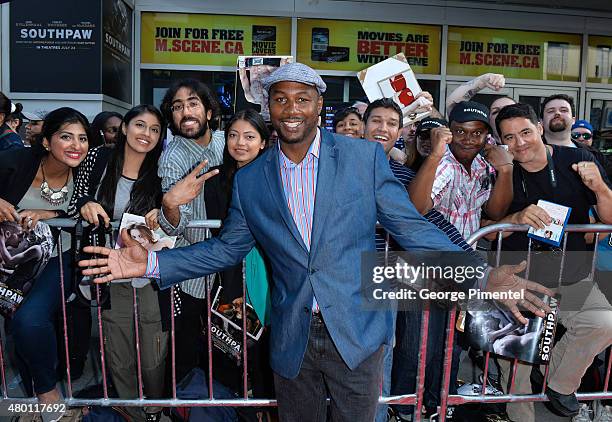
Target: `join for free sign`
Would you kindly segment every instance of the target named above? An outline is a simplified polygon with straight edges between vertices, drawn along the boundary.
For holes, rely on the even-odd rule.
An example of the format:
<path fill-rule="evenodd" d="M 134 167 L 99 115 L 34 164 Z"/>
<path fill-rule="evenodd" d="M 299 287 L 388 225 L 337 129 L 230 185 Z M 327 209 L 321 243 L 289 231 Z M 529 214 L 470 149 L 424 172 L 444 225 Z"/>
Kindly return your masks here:
<path fill-rule="evenodd" d="M 441 26 L 355 21 L 347 21 L 316 19 L 298 19 L 297 60 L 318 70 L 340 70 L 357 72 L 399 53 L 404 54 L 415 73 L 440 74 Z"/>
<path fill-rule="evenodd" d="M 142 13 L 141 38 L 141 63 L 232 66 L 236 66 L 238 55 L 290 55 L 291 31 L 291 19 L 287 18 L 191 14 L 159 13 Z"/>
<path fill-rule="evenodd" d="M 489 72 L 504 74 L 506 78 L 512 78 L 565 81 L 578 81 L 580 77 L 581 36 L 577 34 L 569 34 L 459 27 L 449 27 L 448 38 L 447 75 L 476 76 Z"/>

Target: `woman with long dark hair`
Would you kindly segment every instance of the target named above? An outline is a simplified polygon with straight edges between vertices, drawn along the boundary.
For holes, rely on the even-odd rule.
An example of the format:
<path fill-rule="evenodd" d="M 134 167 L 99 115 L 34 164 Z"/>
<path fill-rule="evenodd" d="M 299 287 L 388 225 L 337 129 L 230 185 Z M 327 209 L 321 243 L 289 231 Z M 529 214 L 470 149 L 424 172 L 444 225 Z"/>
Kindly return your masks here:
<path fill-rule="evenodd" d="M 27 229 L 34 228 L 38 221 L 64 216 L 74 192 L 74 178 L 77 168 L 85 157 L 88 149 L 89 123 L 84 115 L 72 108 L 64 107 L 50 112 L 46 118 L 41 133 L 41 143 L 29 148 L 23 148 L 0 153 L 0 221 L 18 221 Z M 58 380 L 56 372 L 57 352 L 55 324 L 61 296 L 59 277 L 60 272 L 59 257 L 55 256 L 50 260 L 43 273 L 34 283 L 28 295 L 16 312 L 10 324 L 10 328 L 13 335 L 24 387 L 29 395 L 36 393 L 41 403 L 57 402 L 61 398 L 55 387 Z M 62 254 L 64 274 L 71 274 L 70 236 L 62 231 Z M 65 279 L 65 288 L 71 284 Z"/>
<path fill-rule="evenodd" d="M 100 216 L 107 226 L 111 220 L 120 220 L 125 212 L 145 216 L 148 228 L 157 229 L 157 218 L 162 196 L 160 179 L 157 174 L 157 163 L 161 154 L 166 127 L 165 120 L 158 109 L 150 105 L 139 105 L 127 112 L 121 125 L 116 145 L 111 149 L 100 146 L 92 150 L 85 161 L 76 183 L 78 199 L 75 207 L 83 218 L 92 224 L 97 224 Z M 121 398 L 138 398 L 138 388 L 136 362 L 136 351 L 132 302 L 135 294 L 139 304 L 139 320 L 140 346 L 144 392 L 148 398 L 160 398 L 163 394 L 165 362 L 168 338 L 167 327 L 162 322 L 162 313 L 169 310 L 168 292 L 161 293 L 145 280 L 125 280 L 110 286 L 110 308 L 103 311 L 103 325 L 108 362 L 114 385 Z M 138 408 L 126 409 L 135 420 L 160 420 L 160 408 L 144 408 L 145 414 Z"/>

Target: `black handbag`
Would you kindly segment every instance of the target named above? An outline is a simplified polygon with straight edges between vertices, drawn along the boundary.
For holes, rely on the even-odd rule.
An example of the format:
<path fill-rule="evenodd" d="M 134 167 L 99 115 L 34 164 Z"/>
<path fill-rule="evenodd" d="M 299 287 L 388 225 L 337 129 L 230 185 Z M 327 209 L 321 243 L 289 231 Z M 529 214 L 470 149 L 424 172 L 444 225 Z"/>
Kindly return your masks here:
<path fill-rule="evenodd" d="M 94 246 L 113 247 L 115 242 L 112 229 L 104 227 L 104 221 L 100 218 L 97 226 L 93 225 L 84 226 L 82 218 L 79 218 L 75 226 L 73 238 L 73 249 L 74 257 L 72 293 L 68 301 L 74 299 L 79 301 L 83 305 L 88 306 L 106 306 L 110 297 L 110 293 L 108 284 L 99 284 L 93 283 L 93 279 L 88 276 L 83 276 L 82 271 L 78 264 L 79 260 L 93 259 L 97 256 L 84 252 L 83 248 L 86 246 Z"/>

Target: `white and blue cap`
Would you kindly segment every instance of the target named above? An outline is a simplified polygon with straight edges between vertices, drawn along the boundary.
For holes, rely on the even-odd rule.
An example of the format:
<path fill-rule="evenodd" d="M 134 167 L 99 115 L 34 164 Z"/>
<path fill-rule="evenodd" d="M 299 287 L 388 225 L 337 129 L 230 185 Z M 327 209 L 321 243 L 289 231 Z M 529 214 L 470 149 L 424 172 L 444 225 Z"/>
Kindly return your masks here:
<path fill-rule="evenodd" d="M 285 82 L 285 81 L 301 83 L 315 87 L 320 94 L 323 94 L 326 90 L 326 84 L 318 74 L 310 67 L 301 63 L 289 63 L 280 67 L 263 80 L 263 86 L 266 91 L 270 90 L 271 86 L 279 82 Z"/>
<path fill-rule="evenodd" d="M 571 130 L 573 130 L 577 128 L 584 128 L 590 131 L 592 135 L 593 131 L 593 127 L 588 121 L 584 120 L 578 120 L 572 125 Z"/>

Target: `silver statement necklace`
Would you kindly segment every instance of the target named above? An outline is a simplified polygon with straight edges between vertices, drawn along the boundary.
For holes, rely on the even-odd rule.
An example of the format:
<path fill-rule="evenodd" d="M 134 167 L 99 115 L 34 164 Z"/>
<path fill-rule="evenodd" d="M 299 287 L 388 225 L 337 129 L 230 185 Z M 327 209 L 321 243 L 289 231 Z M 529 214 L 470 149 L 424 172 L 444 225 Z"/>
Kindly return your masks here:
<path fill-rule="evenodd" d="M 47 182 L 44 170 L 44 161 L 41 165 L 41 169 L 43 178 L 43 181 L 40 187 L 40 194 L 42 199 L 43 199 L 53 206 L 57 206 L 63 204 L 67 200 L 68 196 L 68 183 L 70 175 L 70 169 L 69 171 L 64 186 L 58 190 L 51 188 Z"/>

